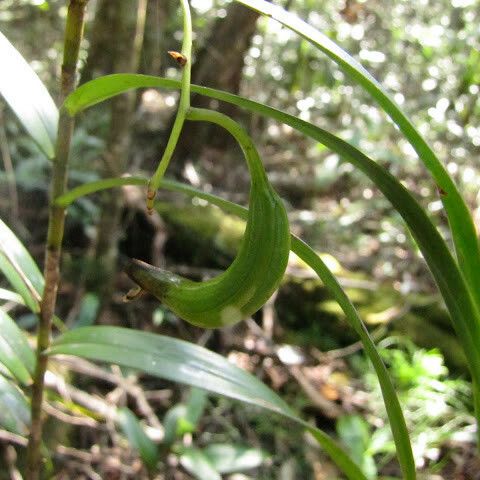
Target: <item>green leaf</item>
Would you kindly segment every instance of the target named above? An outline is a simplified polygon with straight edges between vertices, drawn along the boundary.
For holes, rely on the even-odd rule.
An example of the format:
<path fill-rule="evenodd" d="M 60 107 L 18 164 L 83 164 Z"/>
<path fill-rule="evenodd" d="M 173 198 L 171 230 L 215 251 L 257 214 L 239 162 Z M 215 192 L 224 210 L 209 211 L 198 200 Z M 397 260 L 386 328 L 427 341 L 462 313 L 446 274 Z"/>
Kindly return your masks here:
<path fill-rule="evenodd" d="M 206 406 L 207 400 L 207 393 L 205 390 L 198 388 L 192 388 L 189 395 L 188 400 L 186 404 L 186 420 L 196 429 L 199 422 L 204 412 Z"/>
<path fill-rule="evenodd" d="M 0 248 L 0 271 L 10 284 L 13 289 L 18 293 L 22 299 L 22 303 L 26 305 L 32 312 L 38 313 L 40 310 L 40 298 L 35 295 L 28 287 L 25 281 L 26 277 L 20 273 L 18 269 L 15 269 L 1 250 L 1 245 Z"/>
<path fill-rule="evenodd" d="M 307 428 L 350 480 L 366 480 L 361 471 L 335 443 L 328 435 L 299 418 L 282 399 L 255 377 L 237 367 L 221 356 L 199 346 L 180 340 L 144 332 L 131 330 L 119 327 L 98 326 L 81 328 L 67 332 L 54 341 L 49 351 L 49 355 L 68 354 L 121 365 L 140 370 L 158 377 L 204 389 L 208 391 L 263 408 L 283 416 Z"/>
<path fill-rule="evenodd" d="M 207 457 L 211 464 L 219 473 L 224 474 L 238 472 L 255 468 L 260 467 L 269 456 L 260 449 L 247 447 L 241 445 L 237 445 L 224 443 L 225 444 L 210 444 L 203 449 L 203 453 Z"/>
<path fill-rule="evenodd" d="M 35 262 L 27 250 L 12 231 L 8 227 L 0 218 L 0 269 L 15 289 L 23 298 L 30 309 L 35 312 L 39 312 L 39 300 L 43 291 L 44 285 L 43 277 Z"/>
<path fill-rule="evenodd" d="M 206 455 L 200 450 L 194 447 L 182 447 L 180 450 L 180 464 L 193 476 L 199 480 L 221 480 L 221 476 L 211 463 Z"/>
<path fill-rule="evenodd" d="M 58 111 L 53 100 L 44 85 L 22 56 L 0 31 L 0 59 L 2 67 L 2 73 L 0 77 L 0 92 L 16 115 L 20 122 L 48 158 L 53 158 L 58 118 Z"/>
<path fill-rule="evenodd" d="M 467 280 L 467 284 L 478 305 L 480 305 L 480 245 L 470 211 L 452 179 L 443 165 L 412 123 L 377 80 L 358 62 L 329 38 L 293 14 L 264 0 L 235 0 L 246 6 L 274 19 L 306 39 L 333 60 L 340 68 L 373 97 L 399 128 L 416 151 L 420 159 L 432 175 L 441 194 L 441 198 L 447 213 L 459 263 L 462 270 Z"/>
<path fill-rule="evenodd" d="M 203 414 L 207 398 L 207 394 L 204 390 L 197 388 L 192 388 L 188 399 L 187 404 L 180 403 L 169 409 L 165 415 L 163 423 L 164 425 L 164 436 L 163 441 L 166 445 L 170 445 L 179 437 L 181 437 L 187 433 L 191 433 L 195 432 L 199 420 Z"/>
<path fill-rule="evenodd" d="M 31 384 L 31 376 L 35 367 L 35 357 L 33 351 L 29 345 L 25 336 L 8 314 L 0 309 L 0 361 L 18 381 L 26 385 Z"/>
<path fill-rule="evenodd" d="M 132 447 L 134 447 L 138 451 L 143 462 L 150 471 L 154 471 L 159 459 L 159 453 L 156 444 L 147 436 L 138 418 L 126 407 L 118 410 L 117 420 Z"/>
<path fill-rule="evenodd" d="M 76 317 L 74 324 L 71 328 L 77 328 L 85 326 L 89 326 L 93 325 L 96 319 L 98 310 L 100 305 L 100 300 L 98 296 L 92 293 L 87 293 L 82 299 L 78 314 Z"/>
<path fill-rule="evenodd" d="M 185 421 L 187 410 L 186 405 L 182 404 L 177 404 L 168 410 L 165 415 L 163 423 L 164 429 L 164 434 L 163 443 L 168 446 L 172 445 L 176 439 L 186 433 L 190 433 L 194 431 L 193 426 Z"/>
<path fill-rule="evenodd" d="M 377 473 L 373 458 L 369 450 L 371 440 L 370 427 L 366 420 L 359 415 L 344 415 L 337 420 L 336 425 L 337 431 L 342 441 L 348 448 L 351 453 L 352 457 L 358 464 L 362 465 L 363 470 L 367 477 L 372 479 L 377 478 Z"/>
<path fill-rule="evenodd" d="M 28 433 L 30 421 L 30 409 L 27 400 L 21 390 L 20 390 L 4 377 L 0 375 L 0 426 L 11 432 L 21 435 L 27 435 Z"/>
<path fill-rule="evenodd" d="M 146 75 L 134 74 L 113 74 L 100 77 L 86 83 L 80 86 L 65 99 L 63 106 L 70 115 L 74 116 L 85 109 L 132 89 L 153 87 L 157 88 L 160 87 L 172 89 L 180 89 L 181 85 L 179 81 Z"/>

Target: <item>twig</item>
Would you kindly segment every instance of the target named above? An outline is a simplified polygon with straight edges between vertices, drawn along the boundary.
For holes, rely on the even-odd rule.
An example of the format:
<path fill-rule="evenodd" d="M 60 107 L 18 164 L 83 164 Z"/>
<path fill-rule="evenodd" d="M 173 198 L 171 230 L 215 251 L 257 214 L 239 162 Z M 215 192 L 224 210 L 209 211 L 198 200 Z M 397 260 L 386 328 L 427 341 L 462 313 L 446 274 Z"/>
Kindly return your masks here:
<path fill-rule="evenodd" d="M 102 462 L 110 455 L 104 454 L 106 453 L 101 451 L 95 452 L 88 452 L 69 447 L 66 447 L 62 445 L 58 445 L 54 454 L 66 457 L 70 457 L 75 459 L 84 464 L 88 464 L 90 465 Z M 119 462 L 115 466 L 124 474 L 129 475 L 133 475 L 138 474 L 138 470 L 134 467 L 129 466 Z M 100 477 L 94 477 L 97 478 L 102 478 Z"/>
<path fill-rule="evenodd" d="M 11 445 L 7 445 L 5 451 L 5 461 L 8 466 L 9 474 L 10 476 L 10 480 L 22 480 L 22 476 L 16 466 L 17 456 L 16 449 Z"/>
<path fill-rule="evenodd" d="M 302 388 L 304 392 L 316 407 L 320 409 L 324 415 L 330 418 L 336 418 L 341 415 L 342 411 L 338 405 L 322 396 L 303 373 L 299 366 L 292 365 L 288 365 L 282 362 L 289 372 Z M 264 330 L 259 327 L 252 319 L 248 319 L 246 324 L 264 340 L 269 348 L 275 351 L 271 337 L 270 338 L 266 335 Z M 275 316 L 275 312 L 273 299 L 264 305 L 264 316 L 266 315 L 272 329 Z"/>
<path fill-rule="evenodd" d="M 55 357 L 60 360 L 63 366 L 68 366 L 69 369 L 92 377 L 97 378 L 118 386 L 125 392 L 131 396 L 136 401 L 138 410 L 148 421 L 150 426 L 163 431 L 162 425 L 149 403 L 142 388 L 132 378 L 126 379 L 120 375 L 116 375 L 107 371 L 88 361 L 83 359 L 64 356 Z"/>
<path fill-rule="evenodd" d="M 108 404 L 103 400 L 93 396 L 71 385 L 65 383 L 63 378 L 49 371 L 45 376 L 45 386 L 54 390 L 61 395 L 81 405 L 86 407 L 93 412 L 105 419 L 116 419 L 116 406 Z"/>
<path fill-rule="evenodd" d="M 51 416 L 52 416 L 65 423 L 66 423 L 78 426 L 93 428 L 98 428 L 99 424 L 96 420 L 90 417 L 85 416 L 83 417 L 70 415 L 56 408 L 52 405 L 46 402 L 45 401 L 44 407 L 44 411 Z"/>
<path fill-rule="evenodd" d="M 0 440 L 18 445 L 24 447 L 26 447 L 28 443 L 28 439 L 20 435 L 4 430 L 0 430 Z"/>

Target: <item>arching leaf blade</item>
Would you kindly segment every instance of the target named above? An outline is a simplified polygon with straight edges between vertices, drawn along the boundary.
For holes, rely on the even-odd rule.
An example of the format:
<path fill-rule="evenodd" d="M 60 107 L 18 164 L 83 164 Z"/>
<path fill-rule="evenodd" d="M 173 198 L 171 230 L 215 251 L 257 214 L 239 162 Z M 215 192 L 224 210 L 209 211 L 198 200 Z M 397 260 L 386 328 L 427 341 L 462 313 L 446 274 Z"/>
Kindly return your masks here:
<path fill-rule="evenodd" d="M 417 153 L 420 159 L 432 175 L 440 192 L 443 192 L 441 198 L 447 214 L 459 264 L 468 282 L 471 286 L 471 291 L 478 305 L 480 305 L 480 245 L 477 232 L 469 209 L 454 182 L 443 165 L 433 151 L 420 134 L 413 124 L 378 81 L 356 60 L 328 37 L 295 15 L 279 6 L 263 0 L 235 0 L 238 2 L 265 15 L 274 19 L 286 27 L 300 35 L 324 53 L 338 65 L 357 83 L 371 95 L 399 128 Z"/>
<path fill-rule="evenodd" d="M 359 335 L 366 353 L 375 369 L 384 400 L 398 454 L 399 460 L 405 479 L 415 479 L 415 465 L 408 432 L 399 401 L 387 370 L 364 324 L 358 314 L 354 306 L 337 280 L 316 252 L 292 233 L 291 248 L 293 252 L 315 271 L 342 309 L 351 325 Z M 191 196 L 196 196 L 216 205 L 226 211 L 246 219 L 249 211 L 245 208 L 216 196 L 175 181 L 164 179 L 162 185 L 166 189 L 181 192 Z"/>
<path fill-rule="evenodd" d="M 180 340 L 146 332 L 136 331 L 120 327 L 97 326 L 80 328 L 67 332 L 54 341 L 48 355 L 63 354 L 75 355 L 95 360 L 109 362 L 137 369 L 158 377 L 204 389 L 214 393 L 260 407 L 283 416 L 310 430 L 320 444 L 331 456 L 346 476 L 352 480 L 367 480 L 362 472 L 336 444 L 329 436 L 299 418 L 282 399 L 255 377 L 237 367 L 221 356 L 199 346 Z"/>
<path fill-rule="evenodd" d="M 28 434 L 28 430 L 30 423 L 30 411 L 27 399 L 21 390 L 11 382 L 1 375 L 0 376 L 0 426 L 13 433 L 24 436 Z"/>
<path fill-rule="evenodd" d="M 20 295 L 25 305 L 34 313 L 38 313 L 40 309 L 39 300 L 27 286 L 25 283 L 24 279 L 6 258 L 0 250 L 0 271 L 10 284 L 15 292 Z"/>
<path fill-rule="evenodd" d="M 37 300 L 43 292 L 44 284 L 43 276 L 35 262 L 28 251 L 19 239 L 0 218 L 0 252 L 13 267 L 23 276 L 23 280 L 29 282 L 30 289 L 37 294 Z"/>
<path fill-rule="evenodd" d="M 35 367 L 35 355 L 24 333 L 7 313 L 0 309 L 0 336 L 15 354 L 29 374 L 33 374 Z M 30 375 L 28 375 L 27 382 L 28 382 Z"/>
<path fill-rule="evenodd" d="M 48 158 L 53 158 L 58 118 L 58 111 L 55 104 L 48 91 L 37 75 L 22 56 L 0 31 L 0 57 L 2 65 L 2 73 L 0 77 L 0 92 L 26 130 Z"/>

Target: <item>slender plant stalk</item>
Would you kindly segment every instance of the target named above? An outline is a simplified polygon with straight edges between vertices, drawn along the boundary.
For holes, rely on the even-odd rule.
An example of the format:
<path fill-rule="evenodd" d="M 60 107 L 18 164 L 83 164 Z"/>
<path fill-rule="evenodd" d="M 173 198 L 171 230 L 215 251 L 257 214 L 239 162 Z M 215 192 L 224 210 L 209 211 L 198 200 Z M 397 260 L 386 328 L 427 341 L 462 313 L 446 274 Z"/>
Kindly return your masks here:
<path fill-rule="evenodd" d="M 157 168 L 148 185 L 147 196 L 147 209 L 150 213 L 153 209 L 153 205 L 157 190 L 168 166 L 174 151 L 184 124 L 187 113 L 190 107 L 190 95 L 192 48 L 192 26 L 190 10 L 188 0 L 181 0 L 183 15 L 183 40 L 181 53 L 186 62 L 182 66 L 181 91 L 179 104 L 177 114 L 171 132 L 170 136 L 161 160 Z"/>
<path fill-rule="evenodd" d="M 55 309 L 59 279 L 59 265 L 64 229 L 65 209 L 54 203 L 55 198 L 63 194 L 66 190 L 67 168 L 70 146 L 74 124 L 74 119 L 62 108 L 60 114 L 58 126 L 58 133 L 52 171 L 50 208 L 44 271 L 45 285 L 41 303 L 41 307 L 37 333 L 36 367 L 33 380 L 31 402 L 31 426 L 27 452 L 26 480 L 38 480 L 41 469 L 41 455 L 40 451 L 42 436 L 42 408 L 44 392 L 44 376 L 46 371 L 48 358 L 43 352 L 49 347 L 52 322 Z M 61 103 L 74 90 L 78 55 L 83 32 L 85 11 L 88 0 L 71 0 L 68 9 L 64 42 L 64 52 L 61 77 Z"/>

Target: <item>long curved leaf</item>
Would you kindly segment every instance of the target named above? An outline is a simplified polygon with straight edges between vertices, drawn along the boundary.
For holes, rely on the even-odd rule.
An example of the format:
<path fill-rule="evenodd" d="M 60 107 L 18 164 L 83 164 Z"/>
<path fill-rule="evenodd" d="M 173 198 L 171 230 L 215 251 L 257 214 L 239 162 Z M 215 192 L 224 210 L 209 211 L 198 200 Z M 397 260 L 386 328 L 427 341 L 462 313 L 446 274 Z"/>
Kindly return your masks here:
<path fill-rule="evenodd" d="M 5 340 L 20 359 L 22 363 L 30 374 L 33 374 L 35 367 L 35 355 L 23 331 L 19 328 L 15 322 L 7 313 L 0 309 L 0 337 L 4 338 Z"/>
<path fill-rule="evenodd" d="M 36 296 L 34 292 L 28 287 L 25 281 L 26 277 L 19 273 L 18 269 L 15 269 L 0 249 L 0 271 L 10 284 L 15 292 L 21 296 L 24 304 L 34 313 L 38 313 L 40 309 L 40 303 L 39 305 L 40 298 Z"/>
<path fill-rule="evenodd" d="M 21 305 L 25 305 L 25 303 L 23 297 L 17 293 L 14 292 L 6 289 L 0 288 L 0 300 L 8 301 L 9 302 L 13 302 Z"/>
<path fill-rule="evenodd" d="M 0 376 L 0 426 L 11 432 L 21 435 L 27 435 L 30 422 L 30 409 L 26 398 L 22 391 L 1 375 Z"/>
<path fill-rule="evenodd" d="M 348 321 L 360 337 L 366 353 L 373 365 L 378 378 L 396 446 L 399 460 L 405 479 L 415 479 L 415 465 L 404 417 L 395 390 L 385 366 L 365 326 L 347 295 L 335 277 L 314 250 L 300 239 L 292 234 L 291 241 L 291 248 L 293 252 L 314 270 L 343 310 Z M 166 189 L 183 192 L 191 196 L 196 196 L 218 206 L 224 210 L 246 220 L 249 210 L 238 205 L 208 193 L 203 192 L 175 181 L 164 179 L 162 185 Z"/>
<path fill-rule="evenodd" d="M 53 158 L 58 118 L 58 111 L 55 104 L 43 83 L 22 56 L 0 31 L 0 59 L 2 67 L 2 72 L 0 76 L 0 92 L 16 115 L 21 123 L 48 158 Z"/>
<path fill-rule="evenodd" d="M 308 429 L 350 480 L 367 480 L 360 470 L 328 435 L 299 418 L 282 399 L 256 378 L 219 355 L 199 346 L 181 340 L 145 332 L 137 331 L 119 327 L 96 326 L 81 328 L 67 332 L 54 341 L 49 351 L 49 355 L 62 354 L 69 354 L 117 364 L 140 370 L 158 377 L 204 389 L 242 402 L 260 407 L 283 416 Z"/>
<path fill-rule="evenodd" d="M 33 311 L 38 311 L 38 302 L 44 289 L 44 279 L 37 265 L 27 250 L 17 237 L 0 218 L 0 258 L 0 269 Z"/>
<path fill-rule="evenodd" d="M 0 309 L 0 361 L 13 376 L 20 382 L 26 385 L 30 384 L 31 380 L 31 373 L 33 372 L 35 363 L 35 357 L 23 333 L 9 316 L 4 311 Z"/>
<path fill-rule="evenodd" d="M 301 36 L 318 48 L 337 64 L 357 83 L 372 96 L 400 129 L 417 153 L 419 157 L 432 175 L 442 195 L 442 199 L 449 221 L 459 263 L 462 270 L 471 288 L 471 293 L 480 306 L 480 246 L 477 233 L 470 212 L 457 187 L 443 165 L 412 123 L 377 80 L 358 62 L 329 38 L 290 12 L 265 0 L 235 0 L 246 6 L 274 19 Z"/>
<path fill-rule="evenodd" d="M 389 200 L 406 222 L 426 260 L 450 312 L 454 326 L 469 360 L 471 371 L 477 385 L 480 385 L 480 312 L 466 281 L 442 238 L 422 208 L 400 182 L 383 168 L 357 149 L 329 132 L 293 116 L 262 104 L 228 93 L 204 87 L 192 85 L 191 91 L 233 104 L 260 114 L 277 120 L 290 126 L 330 148 L 367 175 Z M 81 86 L 67 98 L 64 105 L 68 112 L 73 115 L 101 101 L 133 88 L 147 87 L 179 88 L 179 81 L 150 76 L 130 74 L 115 74 L 96 79 Z M 465 225 L 468 231 L 468 221 Z"/>

